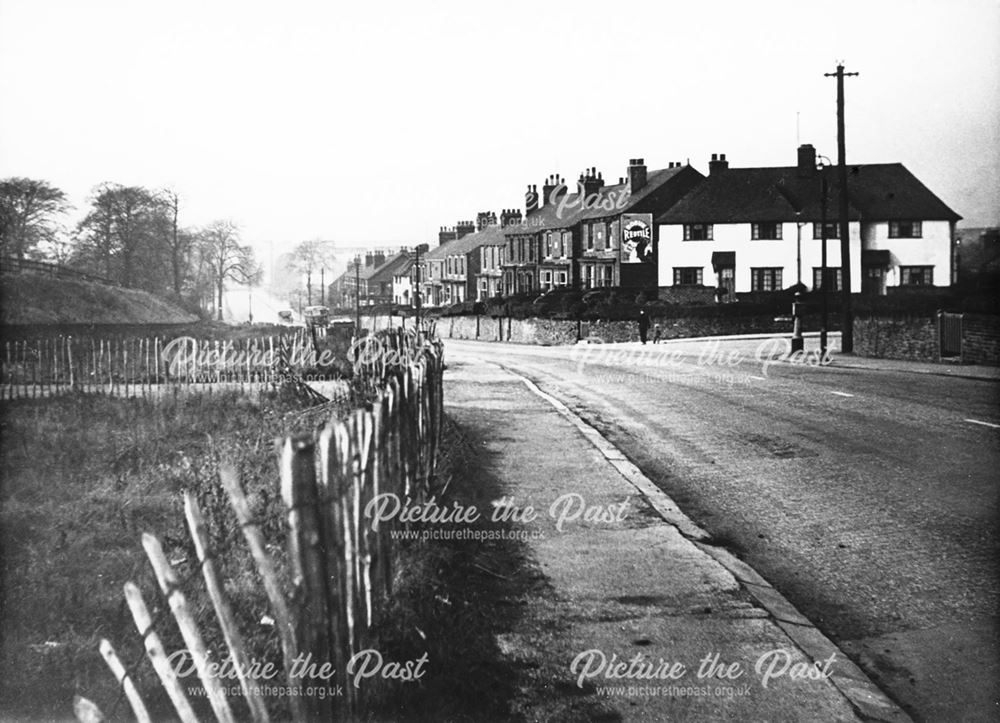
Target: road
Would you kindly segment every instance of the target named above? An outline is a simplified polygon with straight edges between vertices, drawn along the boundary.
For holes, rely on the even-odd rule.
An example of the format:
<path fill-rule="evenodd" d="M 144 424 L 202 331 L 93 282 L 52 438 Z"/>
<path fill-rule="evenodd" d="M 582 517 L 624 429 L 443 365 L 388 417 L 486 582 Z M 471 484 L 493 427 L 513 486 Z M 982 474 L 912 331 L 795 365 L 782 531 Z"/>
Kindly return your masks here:
<path fill-rule="evenodd" d="M 1000 674 L 998 650 L 998 469 L 1000 465 L 1000 382 L 805 363 L 775 363 L 779 346 L 765 340 L 693 342 L 642 347 L 637 344 L 542 347 L 448 340 L 445 359 L 452 365 L 472 357 L 496 363 L 531 379 L 603 432 L 715 539 L 755 567 L 918 721 L 996 720 Z"/>

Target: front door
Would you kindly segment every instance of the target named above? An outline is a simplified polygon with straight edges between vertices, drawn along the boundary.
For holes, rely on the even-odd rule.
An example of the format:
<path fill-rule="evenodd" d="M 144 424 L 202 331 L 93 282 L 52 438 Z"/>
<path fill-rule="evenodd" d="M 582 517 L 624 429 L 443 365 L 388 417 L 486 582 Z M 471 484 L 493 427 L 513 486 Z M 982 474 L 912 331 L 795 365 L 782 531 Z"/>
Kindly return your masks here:
<path fill-rule="evenodd" d="M 878 266 L 869 266 L 864 269 L 862 293 L 873 295 L 885 295 L 886 291 L 886 272 L 884 267 Z"/>
<path fill-rule="evenodd" d="M 723 266 L 718 269 L 718 285 L 720 289 L 724 289 L 726 292 L 721 294 L 721 301 L 725 302 L 735 300 L 735 267 L 731 266 Z"/>

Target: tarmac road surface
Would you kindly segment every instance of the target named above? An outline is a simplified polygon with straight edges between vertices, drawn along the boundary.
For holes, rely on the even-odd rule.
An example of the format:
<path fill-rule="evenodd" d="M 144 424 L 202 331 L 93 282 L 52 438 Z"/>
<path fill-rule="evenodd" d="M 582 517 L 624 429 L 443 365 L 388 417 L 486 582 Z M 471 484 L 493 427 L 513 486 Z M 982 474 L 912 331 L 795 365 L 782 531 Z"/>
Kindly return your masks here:
<path fill-rule="evenodd" d="M 780 343 L 748 339 L 641 346 L 634 344 L 545 347 L 446 340 L 446 359 L 474 358 L 495 363 L 530 378 L 599 429 L 707 531 L 761 573 L 919 721 L 996 720 L 1000 712 L 1000 660 L 998 654 L 998 471 L 1000 464 L 1000 383 L 994 378 L 975 379 L 914 372 L 919 365 L 883 363 L 880 370 L 844 366 L 864 361 L 835 356 L 833 365 L 818 365 L 814 339 L 807 341 L 808 356 L 799 365 L 777 362 Z"/>

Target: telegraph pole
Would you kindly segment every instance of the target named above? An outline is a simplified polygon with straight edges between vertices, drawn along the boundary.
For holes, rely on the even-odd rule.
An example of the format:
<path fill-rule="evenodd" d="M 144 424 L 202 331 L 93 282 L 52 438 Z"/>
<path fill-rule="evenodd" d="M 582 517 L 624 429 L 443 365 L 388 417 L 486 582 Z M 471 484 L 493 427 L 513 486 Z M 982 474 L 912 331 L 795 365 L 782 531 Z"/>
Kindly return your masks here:
<path fill-rule="evenodd" d="M 839 221 L 840 231 L 842 290 L 842 332 L 841 351 L 847 353 L 853 352 L 853 313 L 851 305 L 851 272 L 849 226 L 849 203 L 847 190 L 847 177 L 844 102 L 844 76 L 858 76 L 860 73 L 846 73 L 841 62 L 834 73 L 826 73 L 824 77 L 837 77 L 837 119 L 838 141 L 838 162 L 840 193 Z"/>

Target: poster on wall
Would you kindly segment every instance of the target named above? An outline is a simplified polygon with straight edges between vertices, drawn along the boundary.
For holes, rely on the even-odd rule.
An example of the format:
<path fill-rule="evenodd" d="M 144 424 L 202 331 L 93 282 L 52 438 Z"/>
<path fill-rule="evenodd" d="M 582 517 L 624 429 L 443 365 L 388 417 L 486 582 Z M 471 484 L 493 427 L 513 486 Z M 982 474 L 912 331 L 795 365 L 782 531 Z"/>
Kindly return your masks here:
<path fill-rule="evenodd" d="M 622 229 L 621 238 L 621 263 L 626 264 L 653 263 L 652 214 L 623 214 L 621 224 Z"/>

